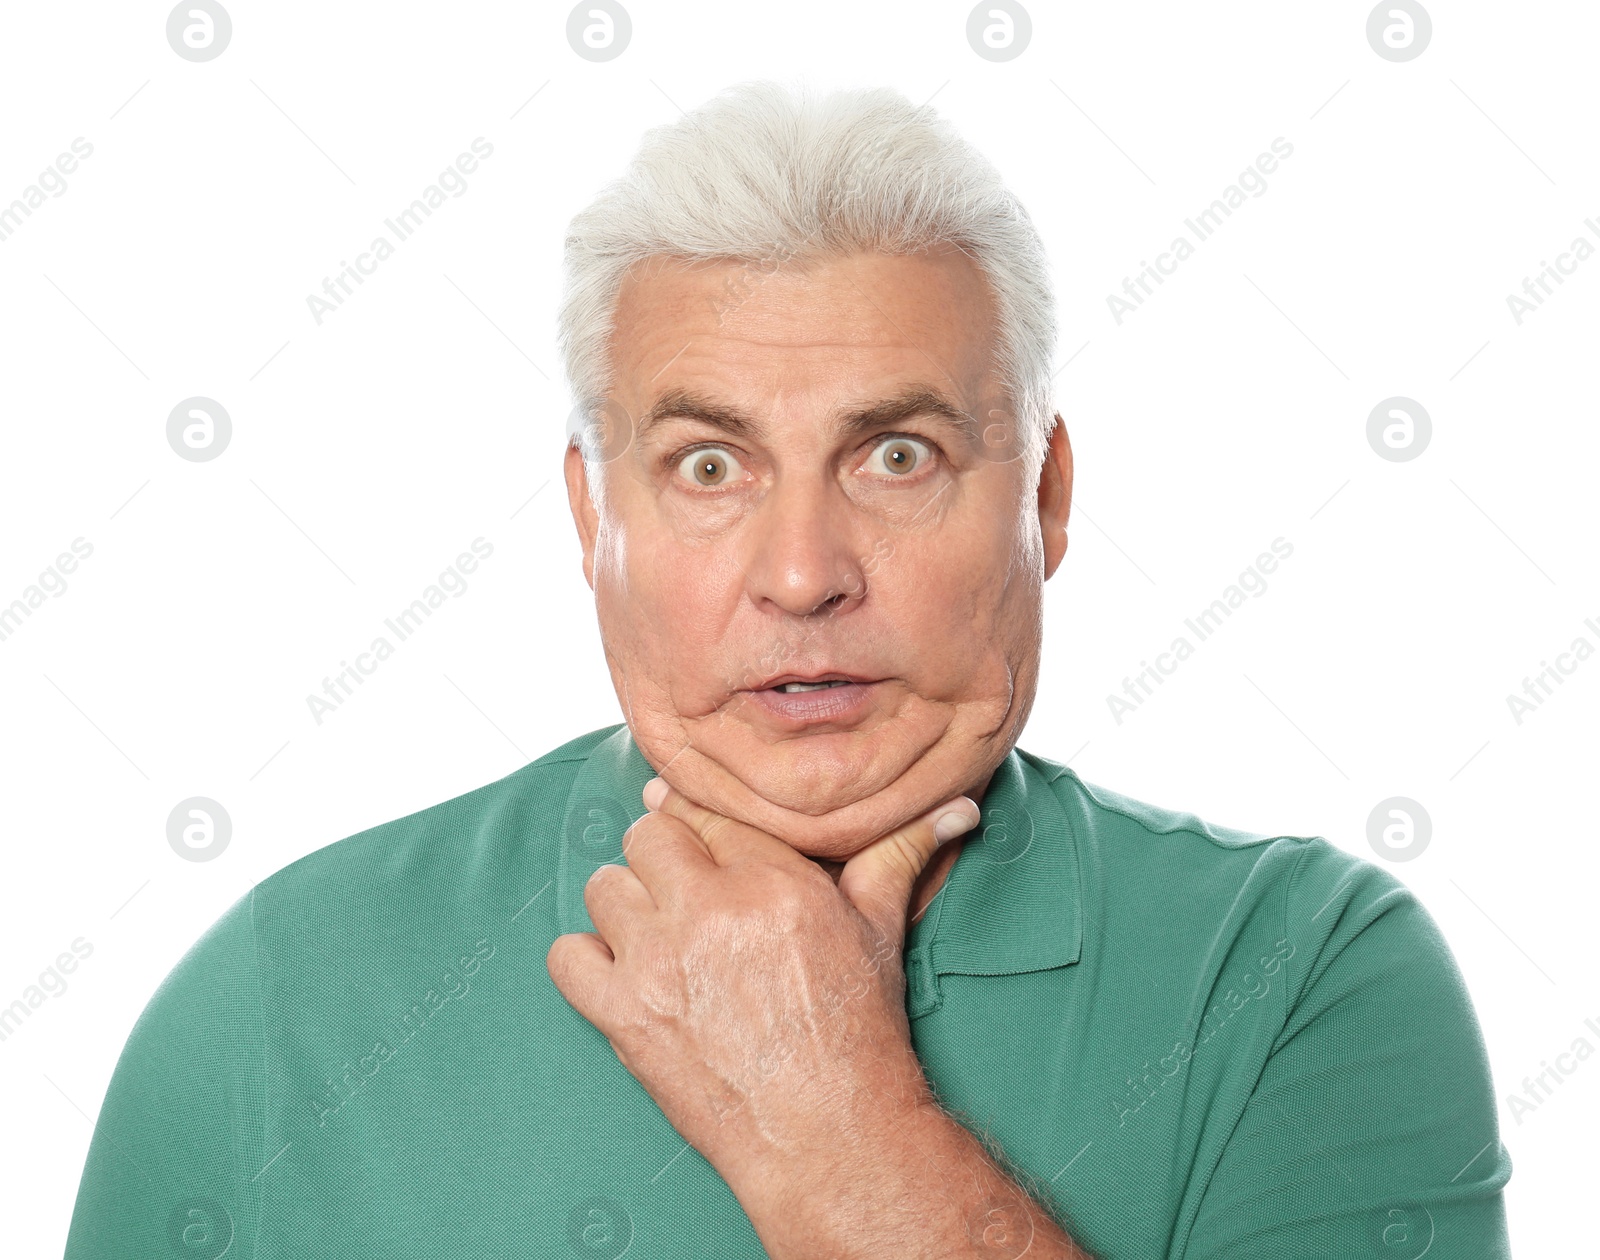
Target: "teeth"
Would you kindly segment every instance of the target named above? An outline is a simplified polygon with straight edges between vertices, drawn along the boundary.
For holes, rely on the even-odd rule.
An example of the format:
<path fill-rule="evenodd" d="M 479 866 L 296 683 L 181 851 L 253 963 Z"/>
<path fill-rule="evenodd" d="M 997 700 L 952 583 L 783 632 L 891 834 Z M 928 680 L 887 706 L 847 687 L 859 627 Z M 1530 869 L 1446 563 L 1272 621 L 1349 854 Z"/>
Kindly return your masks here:
<path fill-rule="evenodd" d="M 780 689 L 787 693 L 810 691 L 839 686 L 846 685 L 845 680 L 832 680 L 814 684 L 800 683 L 787 683 L 782 685 Z"/>

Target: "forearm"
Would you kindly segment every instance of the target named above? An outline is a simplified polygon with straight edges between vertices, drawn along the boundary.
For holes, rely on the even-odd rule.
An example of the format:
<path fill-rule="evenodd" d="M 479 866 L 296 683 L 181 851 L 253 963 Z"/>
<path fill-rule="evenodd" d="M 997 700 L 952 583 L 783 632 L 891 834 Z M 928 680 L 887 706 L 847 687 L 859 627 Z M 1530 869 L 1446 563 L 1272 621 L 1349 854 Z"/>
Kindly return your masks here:
<path fill-rule="evenodd" d="M 841 1132 L 838 1147 L 802 1161 L 739 1195 L 766 1251 L 775 1260 L 879 1260 L 886 1256 L 959 1260 L 1089 1260 L 1039 1204 L 997 1166 L 977 1138 L 929 1099 L 861 1142 Z"/>

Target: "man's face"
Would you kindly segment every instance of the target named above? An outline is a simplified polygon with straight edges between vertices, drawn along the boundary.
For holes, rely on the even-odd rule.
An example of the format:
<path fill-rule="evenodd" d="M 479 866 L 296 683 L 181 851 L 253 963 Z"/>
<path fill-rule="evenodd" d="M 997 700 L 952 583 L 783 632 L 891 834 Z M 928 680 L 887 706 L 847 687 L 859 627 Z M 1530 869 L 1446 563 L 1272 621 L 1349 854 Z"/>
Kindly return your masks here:
<path fill-rule="evenodd" d="M 842 860 L 906 821 L 961 793 L 977 796 L 1022 729 L 1035 695 L 1041 639 L 1041 585 L 1063 556 L 1072 464 L 1064 433 L 1056 434 L 1042 477 L 1031 485 L 995 363 L 994 305 L 980 270 L 958 250 L 909 256 L 866 254 L 774 268 L 656 259 L 630 276 L 619 299 L 611 348 L 613 375 L 596 507 L 579 453 L 567 452 L 567 481 L 612 678 L 636 743 L 664 780 L 703 806 L 761 828 L 810 856 Z M 853 679 L 846 685 L 786 694 L 775 681 Z"/>

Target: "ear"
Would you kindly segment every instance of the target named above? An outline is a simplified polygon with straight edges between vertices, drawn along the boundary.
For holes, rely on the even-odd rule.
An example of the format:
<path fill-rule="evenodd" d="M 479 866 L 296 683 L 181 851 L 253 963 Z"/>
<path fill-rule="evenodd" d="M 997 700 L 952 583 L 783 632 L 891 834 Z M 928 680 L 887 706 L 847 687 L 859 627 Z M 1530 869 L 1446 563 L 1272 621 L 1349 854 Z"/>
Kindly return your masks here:
<path fill-rule="evenodd" d="M 598 527 L 598 514 L 590 492 L 587 469 L 580 448 L 569 444 L 565 454 L 564 471 L 570 507 L 582 547 L 584 576 L 593 590 L 593 559 Z"/>
<path fill-rule="evenodd" d="M 1073 458 L 1069 440 L 1064 423 L 1057 412 L 1041 468 L 1038 495 L 1039 514 L 1044 550 L 1046 580 L 1054 574 L 1065 555 L 1068 545 L 1067 527 L 1071 506 L 1073 479 Z"/>

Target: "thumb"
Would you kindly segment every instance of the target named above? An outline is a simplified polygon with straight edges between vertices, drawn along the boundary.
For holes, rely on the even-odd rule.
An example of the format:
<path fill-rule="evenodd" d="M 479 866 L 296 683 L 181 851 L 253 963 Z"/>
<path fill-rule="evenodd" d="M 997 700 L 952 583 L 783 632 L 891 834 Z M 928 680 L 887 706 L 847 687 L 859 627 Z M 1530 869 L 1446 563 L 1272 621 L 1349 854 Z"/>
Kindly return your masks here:
<path fill-rule="evenodd" d="M 907 913 L 914 885 L 939 848 L 976 827 L 980 819 L 980 808 L 969 798 L 960 795 L 874 842 L 849 860 L 839 876 L 838 889 L 877 930 L 880 940 L 886 937 L 903 947 Z"/>

